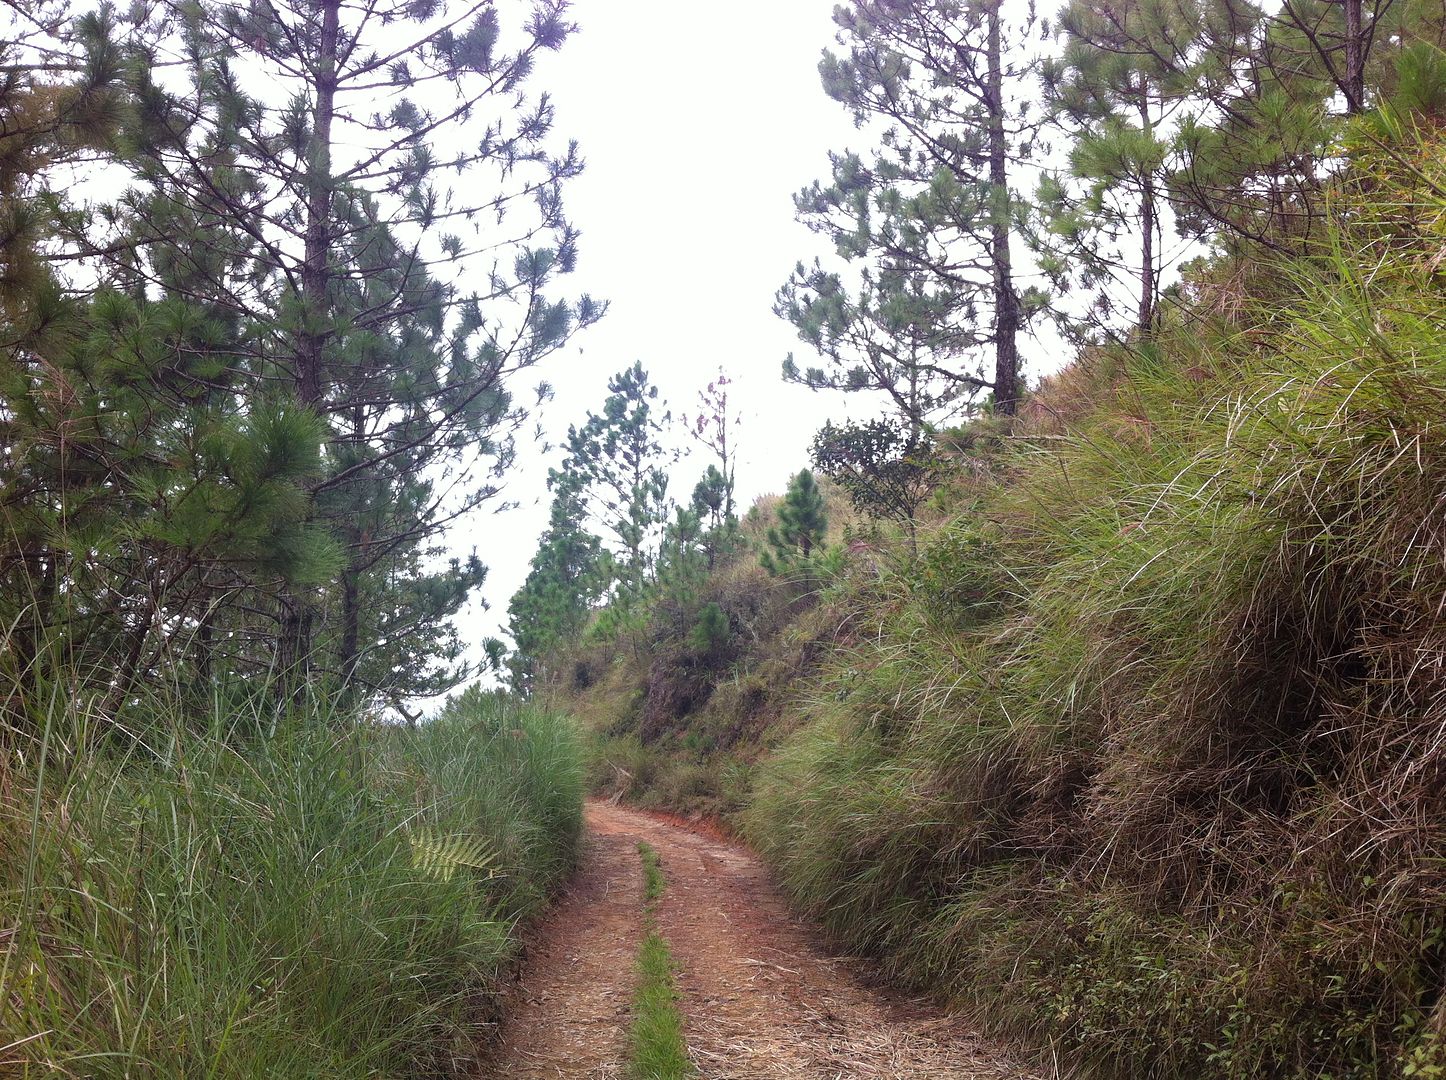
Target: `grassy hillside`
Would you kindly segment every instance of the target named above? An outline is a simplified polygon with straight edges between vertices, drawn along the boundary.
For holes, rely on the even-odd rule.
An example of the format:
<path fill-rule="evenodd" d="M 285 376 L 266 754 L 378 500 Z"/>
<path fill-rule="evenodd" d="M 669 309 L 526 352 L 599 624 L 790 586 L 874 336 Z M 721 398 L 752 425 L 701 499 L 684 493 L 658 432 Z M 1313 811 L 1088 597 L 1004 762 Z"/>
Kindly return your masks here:
<path fill-rule="evenodd" d="M 0 1063 L 5 1076 L 312 1078 L 465 1075 L 494 1018 L 497 979 L 514 954 L 514 927 L 571 867 L 580 824 L 581 772 L 571 726 L 553 716 L 472 692 L 452 705 L 441 720 L 415 729 L 357 726 L 316 706 L 280 723 L 231 701 L 198 729 L 165 701 L 135 709 L 120 729 L 89 708 L 58 693 L 35 740 L 19 740 L 0 757 Z"/>
<path fill-rule="evenodd" d="M 840 636 L 833 608 L 821 602 L 817 581 L 796 576 L 772 577 L 756 558 L 778 499 L 766 496 L 743 518 L 737 547 L 682 600 L 660 595 L 647 617 L 625 631 L 589 632 L 569 649 L 542 693 L 551 706 L 578 717 L 590 732 L 589 775 L 593 789 L 623 795 L 639 805 L 732 820 L 744 806 L 758 755 L 784 738 L 797 718 L 786 706 L 795 687 L 815 669 L 828 644 Z M 713 603 L 721 609 L 729 627 L 727 641 L 710 654 L 702 655 L 690 639 L 698 611 Z M 840 493 L 824 484 L 829 510 L 829 536 L 837 550 L 854 521 Z"/>
<path fill-rule="evenodd" d="M 571 686 L 558 699 L 600 722 L 615 777 L 624 733 L 631 735 L 627 790 L 657 802 L 731 812 L 800 904 L 847 944 L 880 957 L 895 975 L 974 1009 L 987 1025 L 1056 1046 L 1086 1068 L 1138 1077 L 1390 1077 L 1446 1075 L 1446 685 L 1446 396 L 1446 145 L 1436 138 L 1381 148 L 1374 133 L 1357 148 L 1354 172 L 1335 193 L 1331 241 L 1290 263 L 1219 263 L 1198 272 L 1156 338 L 1096 351 L 1040 391 L 1008 440 L 983 427 L 945 440 L 955 462 L 917 562 L 895 544 L 855 541 L 834 583 L 808 597 L 753 572 L 746 556 L 707 586 L 733 603 L 734 655 L 708 677 L 712 692 L 661 720 L 656 689 L 691 673 L 655 620 L 653 650 L 636 650 Z M 765 633 L 741 632 L 737 609 L 773 611 Z"/>

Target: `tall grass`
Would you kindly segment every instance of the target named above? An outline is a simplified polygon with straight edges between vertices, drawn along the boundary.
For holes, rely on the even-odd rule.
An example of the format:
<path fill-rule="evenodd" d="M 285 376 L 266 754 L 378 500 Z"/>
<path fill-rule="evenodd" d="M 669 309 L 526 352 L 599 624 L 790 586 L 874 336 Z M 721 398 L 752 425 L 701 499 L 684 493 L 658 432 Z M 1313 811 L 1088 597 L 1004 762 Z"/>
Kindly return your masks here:
<path fill-rule="evenodd" d="M 1358 156 L 1355 189 L 1343 192 L 1337 245 L 1274 271 L 1270 293 L 1224 319 L 1203 301 L 1150 344 L 1093 358 L 1094 372 L 1074 373 L 1067 422 L 1037 427 L 963 489 L 965 511 L 928 545 L 918 569 L 884 573 L 855 595 L 857 642 L 827 665 L 806 705 L 811 725 L 763 768 L 745 826 L 795 896 L 843 938 L 884 958 L 900 975 L 973 1006 L 992 1024 L 1072 1049 L 1078 1061 L 1130 1077 L 1385 1077 L 1446 1075 L 1446 413 L 1446 288 L 1439 270 L 1446 232 L 1440 141 L 1416 148 L 1422 174 Z"/>
<path fill-rule="evenodd" d="M 315 705 L 282 722 L 219 704 L 201 724 L 163 700 L 132 709 L 124 732 L 80 702 L 57 698 L 31 739 L 14 742 L 0 757 L 0 1073 L 25 1077 L 328 1078 L 463 1075 L 494 1020 L 497 978 L 514 953 L 513 929 L 570 867 L 580 826 L 581 770 L 571 728 L 555 717 L 484 698 L 416 730 L 360 725 Z"/>

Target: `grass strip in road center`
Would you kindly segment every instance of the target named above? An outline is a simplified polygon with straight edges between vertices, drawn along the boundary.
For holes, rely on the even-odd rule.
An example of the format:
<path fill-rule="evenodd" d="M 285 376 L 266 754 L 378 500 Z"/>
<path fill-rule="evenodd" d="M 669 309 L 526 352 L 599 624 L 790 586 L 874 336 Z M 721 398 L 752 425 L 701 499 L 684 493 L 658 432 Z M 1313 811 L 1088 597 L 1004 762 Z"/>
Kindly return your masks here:
<path fill-rule="evenodd" d="M 634 1080 L 684 1080 L 695 1075 L 687 1055 L 675 979 L 676 966 L 667 943 L 657 929 L 656 907 L 664 892 L 666 885 L 658 852 L 642 841 L 638 846 L 644 873 L 645 935 L 638 956 L 639 985 L 634 998 L 633 1021 L 630 1034 L 631 1052 L 628 1075 Z"/>

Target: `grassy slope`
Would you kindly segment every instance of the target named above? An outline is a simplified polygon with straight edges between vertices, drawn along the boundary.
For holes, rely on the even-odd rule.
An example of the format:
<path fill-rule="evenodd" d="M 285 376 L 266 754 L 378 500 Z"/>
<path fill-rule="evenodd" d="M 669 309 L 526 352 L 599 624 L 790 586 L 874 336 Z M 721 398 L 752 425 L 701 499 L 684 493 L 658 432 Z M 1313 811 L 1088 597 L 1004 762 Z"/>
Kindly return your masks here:
<path fill-rule="evenodd" d="M 691 654 L 685 639 L 692 623 L 664 612 L 655 615 L 644 632 L 614 640 L 593 640 L 576 646 L 545 693 L 552 706 L 583 719 L 594 737 L 589 748 L 589 782 L 596 791 L 622 794 L 635 804 L 733 821 L 746 802 L 755 762 L 795 726 L 798 720 L 786 707 L 792 689 L 807 676 L 838 631 L 833 613 L 801 584 L 773 578 L 763 571 L 751 550 L 762 546 L 776 499 L 765 496 L 741 523 L 745 550 L 725 562 L 700 586 L 695 606 L 718 603 L 733 628 L 733 641 L 720 657 L 704 662 Z M 837 544 L 854 519 L 840 493 L 825 481 L 820 485 L 827 499 L 831 541 Z"/>
<path fill-rule="evenodd" d="M 1248 289 L 1201 281 L 1192 307 L 1150 347 L 1096 355 L 1047 389 L 1010 447 L 964 439 L 949 521 L 936 531 L 917 566 L 867 556 L 809 618 L 845 631 L 805 680 L 778 684 L 782 730 L 793 732 L 731 803 L 794 897 L 842 939 L 881 957 L 897 975 L 974 1007 L 987 1023 L 1072 1051 L 1077 1062 L 1140 1077 L 1426 1077 L 1446 1071 L 1446 859 L 1446 620 L 1446 320 L 1440 253 L 1446 243 L 1445 155 L 1437 142 L 1415 156 L 1434 187 L 1391 160 L 1363 160 L 1338 246 L 1292 265 L 1257 268 Z M 640 755 L 662 777 L 687 764 L 687 722 Z M 767 732 L 738 756 L 756 758 Z"/>
<path fill-rule="evenodd" d="M 90 724 L 81 705 L 53 710 L 43 736 L 0 759 L 0 930 L 0 1072 L 13 1076 L 307 1078 L 464 1075 L 493 1014 L 495 981 L 514 951 L 513 929 L 570 867 L 580 826 L 581 774 L 573 729 L 555 717 L 476 697 L 446 720 L 416 730 L 355 728 L 315 714 L 265 737 L 218 715 L 211 730 L 191 731 L 156 706 L 133 741 Z"/>

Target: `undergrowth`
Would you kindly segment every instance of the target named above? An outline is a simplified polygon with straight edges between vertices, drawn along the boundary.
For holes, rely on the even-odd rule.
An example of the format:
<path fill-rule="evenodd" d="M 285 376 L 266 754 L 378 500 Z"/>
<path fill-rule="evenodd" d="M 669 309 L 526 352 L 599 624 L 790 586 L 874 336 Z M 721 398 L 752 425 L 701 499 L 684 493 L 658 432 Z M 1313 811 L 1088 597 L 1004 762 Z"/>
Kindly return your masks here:
<path fill-rule="evenodd" d="M 701 657 L 679 601 L 660 595 L 650 616 L 638 619 L 634 639 L 585 634 L 558 663 L 539 694 L 552 706 L 577 716 L 588 730 L 589 785 L 594 792 L 620 797 L 640 807 L 732 822 L 746 805 L 755 758 L 784 737 L 793 722 L 787 704 L 791 693 L 839 630 L 817 587 L 796 578 L 771 576 L 758 564 L 769 515 L 758 510 L 775 500 L 764 499 L 745 517 L 738 545 L 720 555 L 718 565 L 693 591 L 690 602 L 714 613 L 729 627 L 725 645 Z M 836 490 L 823 484 L 829 503 L 831 551 L 839 555 L 851 519 Z"/>
<path fill-rule="evenodd" d="M 971 1009 L 987 1027 L 1066 1053 L 1089 1074 L 1184 1080 L 1378 1080 L 1446 1075 L 1446 391 L 1446 152 L 1431 132 L 1382 149 L 1379 131 L 1348 148 L 1353 171 L 1334 189 L 1331 242 L 1289 262 L 1203 265 L 1154 336 L 1091 351 L 1034 396 L 1007 440 L 990 421 L 940 440 L 956 461 L 935 499 L 917 557 L 876 535 L 856 543 L 830 588 L 776 615 L 707 685 L 659 649 L 645 667 L 616 665 L 562 696 L 580 714 L 603 702 L 593 781 L 653 806 L 724 807 L 772 864 L 788 892 L 835 935 L 904 980 Z M 688 704 L 675 714 L 647 713 L 645 699 Z M 757 695 L 729 696 L 727 683 L 756 678 Z"/>
<path fill-rule="evenodd" d="M 416 730 L 362 724 L 315 704 L 286 719 L 219 703 L 200 723 L 165 700 L 138 703 L 118 723 L 87 703 L 57 694 L 32 740 L 14 737 L 0 757 L 0 1072 L 16 1077 L 339 1078 L 466 1075 L 495 1012 L 499 977 L 515 952 L 513 930 L 570 868 L 580 827 L 581 768 L 572 727 L 555 716 L 481 697 Z"/>

